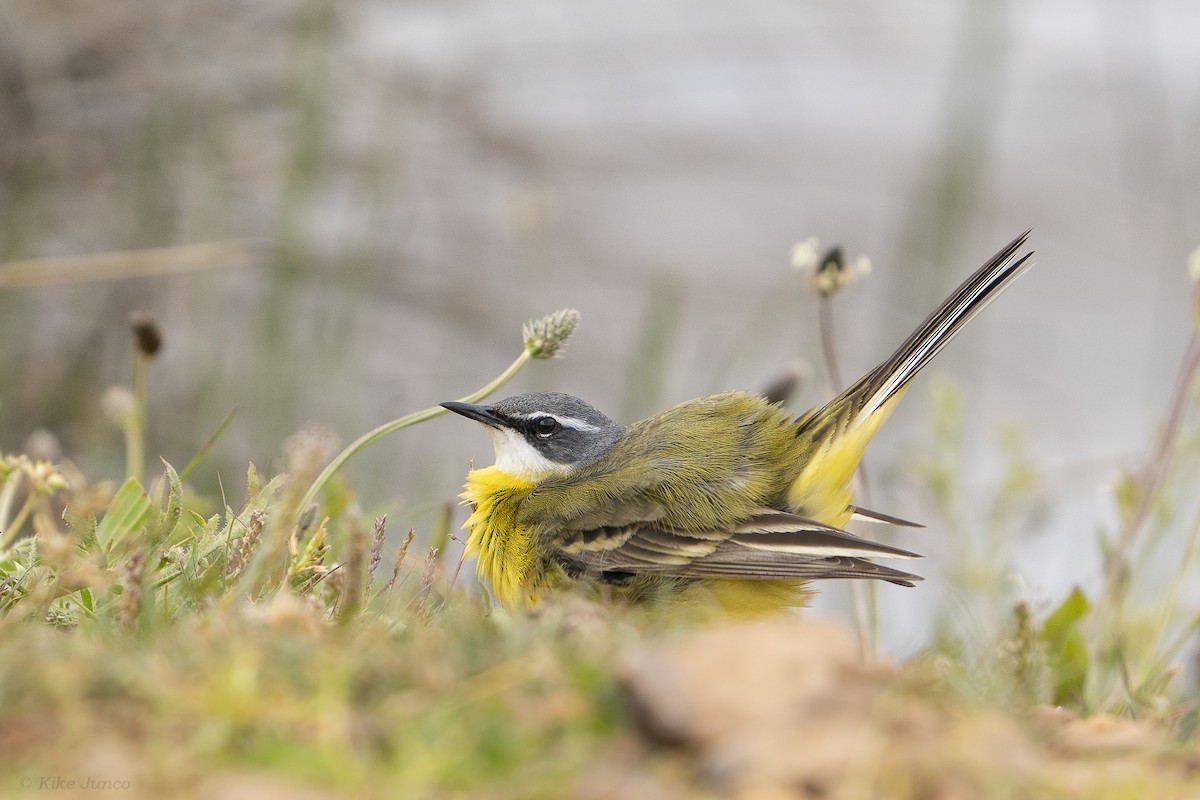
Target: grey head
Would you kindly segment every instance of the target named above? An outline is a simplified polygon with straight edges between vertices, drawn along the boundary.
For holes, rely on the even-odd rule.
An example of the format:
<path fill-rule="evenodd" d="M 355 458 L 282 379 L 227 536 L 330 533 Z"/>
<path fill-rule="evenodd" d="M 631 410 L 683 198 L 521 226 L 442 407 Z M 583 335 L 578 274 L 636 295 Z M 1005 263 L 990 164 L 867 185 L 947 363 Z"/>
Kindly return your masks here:
<path fill-rule="evenodd" d="M 504 472 L 535 481 L 549 474 L 569 472 L 594 463 L 604 456 L 620 438 L 624 431 L 621 426 L 587 403 L 574 396 L 557 392 L 544 392 L 518 395 L 487 405 L 452 402 L 441 403 L 444 408 L 487 425 L 493 438 L 497 468 Z"/>

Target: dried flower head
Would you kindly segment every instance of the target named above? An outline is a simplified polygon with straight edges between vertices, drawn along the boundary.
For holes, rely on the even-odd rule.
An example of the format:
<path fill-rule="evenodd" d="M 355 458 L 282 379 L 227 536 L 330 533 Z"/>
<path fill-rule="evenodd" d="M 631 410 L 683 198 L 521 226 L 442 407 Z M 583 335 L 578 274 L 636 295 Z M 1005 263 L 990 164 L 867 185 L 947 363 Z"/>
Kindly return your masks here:
<path fill-rule="evenodd" d="M 118 607 L 118 613 L 121 620 L 126 626 L 133 626 L 142 608 L 142 600 L 143 592 L 142 579 L 145 556 L 142 550 L 134 550 L 122 564 L 118 565 L 120 577 L 120 584 L 123 589 Z"/>
<path fill-rule="evenodd" d="M 812 368 L 807 362 L 799 361 L 790 364 L 761 389 L 758 391 L 769 403 L 786 404 L 811 378 Z"/>
<path fill-rule="evenodd" d="M 293 559 L 288 571 L 287 578 L 290 585 L 301 594 L 307 593 L 328 571 L 324 563 L 329 551 L 327 528 L 323 521 L 317 528 L 306 544 L 303 552 Z"/>
<path fill-rule="evenodd" d="M 23 465 L 28 462 L 27 456 L 14 454 L 15 455 L 0 456 L 0 484 L 4 483 L 11 478 L 14 474 L 19 472 L 23 469 Z"/>
<path fill-rule="evenodd" d="M 526 324 L 523 328 L 524 347 L 530 357 L 538 359 L 554 358 L 578 325 L 580 318 L 579 312 L 574 309 L 565 309 Z"/>
<path fill-rule="evenodd" d="M 866 256 L 859 256 L 848 264 L 841 246 L 833 246 L 820 255 L 820 244 L 817 238 L 811 237 L 793 246 L 791 253 L 792 268 L 808 274 L 808 281 L 811 288 L 824 298 L 830 297 L 842 288 L 869 274 L 871 266 L 870 261 Z"/>
<path fill-rule="evenodd" d="M 0 457 L 0 486 L 18 475 L 23 476 L 30 491 L 37 494 L 49 495 L 68 487 L 68 482 L 64 475 L 49 461 L 35 461 L 22 454 Z"/>
<path fill-rule="evenodd" d="M 37 493 L 49 495 L 66 488 L 67 484 L 66 479 L 52 463 L 46 461 L 28 462 L 25 471 L 31 490 Z"/>
<path fill-rule="evenodd" d="M 232 541 L 226 563 L 226 579 L 231 582 L 240 577 L 249 563 L 253 554 L 260 544 L 264 527 L 265 513 L 262 509 L 256 509 L 251 514 L 244 533 L 241 537 Z"/>
<path fill-rule="evenodd" d="M 372 534 L 372 542 L 367 579 L 367 585 L 370 586 L 374 578 L 374 575 L 382 557 L 382 553 L 386 532 L 386 515 L 381 515 L 375 519 Z"/>
<path fill-rule="evenodd" d="M 145 356 L 151 357 L 157 354 L 162 345 L 162 337 L 161 332 L 155 320 L 148 313 L 139 311 L 130 315 L 130 323 L 137 349 Z"/>

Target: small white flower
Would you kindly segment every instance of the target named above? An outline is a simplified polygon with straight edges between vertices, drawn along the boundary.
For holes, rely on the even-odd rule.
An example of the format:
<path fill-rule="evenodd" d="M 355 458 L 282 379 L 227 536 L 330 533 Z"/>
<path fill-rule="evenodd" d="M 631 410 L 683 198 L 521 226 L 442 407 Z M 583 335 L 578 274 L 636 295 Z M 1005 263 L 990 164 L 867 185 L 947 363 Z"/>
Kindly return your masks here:
<path fill-rule="evenodd" d="M 809 272 L 815 269 L 818 265 L 819 250 L 820 244 L 816 237 L 811 237 L 794 245 L 791 250 L 790 257 L 792 269 L 802 272 Z"/>
<path fill-rule="evenodd" d="M 1190 280 L 1194 283 L 1200 283 L 1200 247 L 1198 247 L 1189 254 L 1187 261 L 1187 269 Z"/>
<path fill-rule="evenodd" d="M 107 388 L 102 394 L 100 400 L 100 406 L 105 416 L 116 425 L 122 425 L 134 409 L 134 398 L 132 393 L 128 388 L 118 385 L 114 385 Z"/>

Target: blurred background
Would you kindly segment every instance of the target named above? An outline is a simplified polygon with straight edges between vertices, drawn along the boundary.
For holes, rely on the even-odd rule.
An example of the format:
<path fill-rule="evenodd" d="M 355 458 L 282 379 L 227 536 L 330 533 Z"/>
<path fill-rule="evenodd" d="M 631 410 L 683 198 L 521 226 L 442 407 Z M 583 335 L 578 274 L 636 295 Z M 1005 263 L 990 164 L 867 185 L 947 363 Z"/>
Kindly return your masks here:
<path fill-rule="evenodd" d="M 561 361 L 532 363 L 504 393 L 549 388 L 580 395 L 625 422 L 687 398 L 730 388 L 759 389 L 799 364 L 798 410 L 831 395 L 816 320 L 817 298 L 788 263 L 791 245 L 810 236 L 872 259 L 872 273 L 834 299 L 841 372 L 850 380 L 883 359 L 956 283 L 1027 227 L 1039 264 L 935 362 L 869 453 L 874 507 L 931 524 L 896 541 L 932 556 L 916 570 L 934 579 L 916 590 L 881 587 L 886 647 L 901 654 L 920 646 L 935 610 L 955 601 L 939 577 L 957 536 L 971 536 L 1018 460 L 1035 475 L 1025 498 L 1035 510 L 1000 553 L 980 531 L 975 556 L 995 560 L 1035 605 L 1100 580 L 1096 532 L 1115 523 L 1112 489 L 1119 472 L 1142 466 L 1163 412 L 1193 319 L 1185 260 L 1200 243 L 1200 6 L 1190 0 L 1012 2 L 636 2 L 293 0 L 176 2 L 0 0 L 0 452 L 20 450 L 37 429 L 54 434 L 64 455 L 95 480 L 122 472 L 121 434 L 101 413 L 100 396 L 132 372 L 129 313 L 146 310 L 158 320 L 166 342 L 150 373 L 149 453 L 185 465 L 235 406 L 235 421 L 191 483 L 237 503 L 248 460 L 266 471 L 295 431 L 316 422 L 348 441 L 387 419 L 474 391 L 518 355 L 521 322 L 571 305 L 584 320 Z M 471 458 L 490 464 L 489 438 L 461 419 L 441 419 L 380 442 L 349 465 L 348 477 L 367 513 L 389 511 L 394 535 L 413 525 L 423 536 L 458 490 Z M 928 487 L 944 379 L 962 392 L 960 525 L 945 524 Z M 829 584 L 820 605 L 844 611 L 846 588 Z"/>

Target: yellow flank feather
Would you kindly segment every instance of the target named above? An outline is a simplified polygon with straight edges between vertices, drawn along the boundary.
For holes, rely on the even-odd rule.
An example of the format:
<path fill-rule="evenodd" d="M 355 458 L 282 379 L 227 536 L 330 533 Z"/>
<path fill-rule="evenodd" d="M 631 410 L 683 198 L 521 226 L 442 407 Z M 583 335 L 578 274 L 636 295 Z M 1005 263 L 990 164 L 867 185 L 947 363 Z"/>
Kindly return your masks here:
<path fill-rule="evenodd" d="M 790 486 L 787 498 L 788 507 L 801 516 L 843 529 L 853 515 L 852 501 L 853 497 L 852 481 L 867 446 L 905 392 L 903 388 L 873 413 L 861 414 L 851 420 L 844 431 L 812 443 L 811 449 L 799 473 Z"/>
<path fill-rule="evenodd" d="M 517 514 L 520 503 L 534 488 L 534 484 L 502 472 L 494 467 L 470 470 L 462 497 L 474 510 L 464 525 L 469 532 L 465 555 L 477 558 L 479 573 L 491 586 L 498 600 L 507 608 L 534 600 L 529 591 L 536 576 L 532 575 L 536 560 L 534 533 L 529 527 L 518 523 Z"/>

